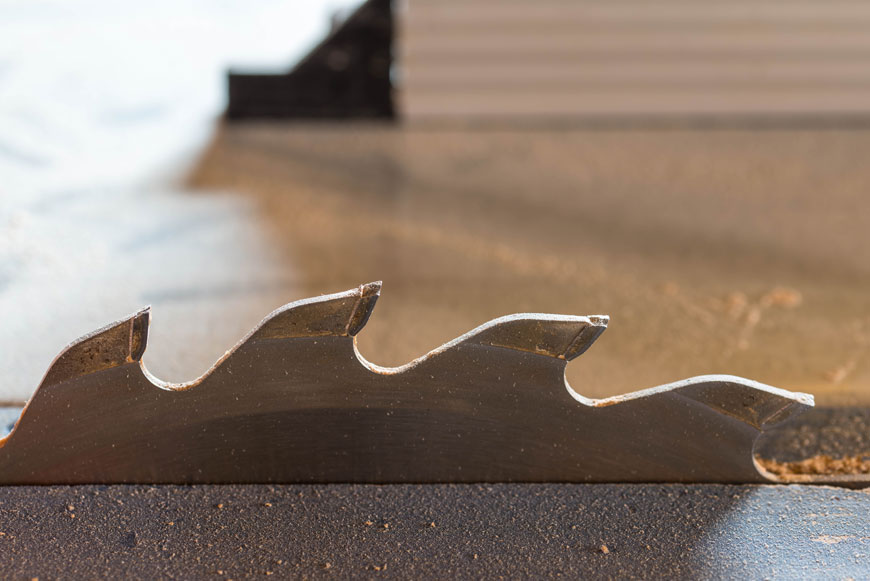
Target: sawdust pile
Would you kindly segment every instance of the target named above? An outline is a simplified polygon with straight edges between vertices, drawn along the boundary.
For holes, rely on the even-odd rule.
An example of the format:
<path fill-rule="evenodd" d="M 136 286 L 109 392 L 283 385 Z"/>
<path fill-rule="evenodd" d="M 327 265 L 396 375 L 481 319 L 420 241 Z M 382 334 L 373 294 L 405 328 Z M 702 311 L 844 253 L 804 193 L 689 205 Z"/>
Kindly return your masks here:
<path fill-rule="evenodd" d="M 860 474 L 870 474 L 870 460 L 864 455 L 849 456 L 837 458 L 822 454 L 799 461 L 783 462 L 758 457 L 757 461 L 765 470 L 778 476 L 784 477 L 798 475 L 837 475 Z"/>

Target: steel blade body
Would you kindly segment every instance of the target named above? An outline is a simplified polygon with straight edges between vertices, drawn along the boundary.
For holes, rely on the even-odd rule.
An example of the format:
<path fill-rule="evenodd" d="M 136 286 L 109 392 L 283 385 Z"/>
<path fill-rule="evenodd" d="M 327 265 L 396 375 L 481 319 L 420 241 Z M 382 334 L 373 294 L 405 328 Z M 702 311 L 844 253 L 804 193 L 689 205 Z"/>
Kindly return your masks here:
<path fill-rule="evenodd" d="M 193 483 L 298 482 L 420 483 L 437 482 L 766 482 L 770 476 L 760 472 L 753 458 L 753 444 L 763 429 L 813 405 L 811 396 L 791 393 L 732 376 L 705 376 L 606 400 L 586 400 L 564 381 L 566 362 L 584 352 L 606 327 L 607 318 L 522 314 L 492 321 L 406 366 L 387 370 L 366 362 L 356 349 L 354 338 L 367 321 L 381 288 L 375 283 L 348 292 L 293 303 L 275 312 L 200 379 L 187 385 L 169 385 L 152 378 L 140 361 L 145 349 L 149 313 L 145 311 L 80 340 L 59 356 L 0 450 L 0 483 Z"/>

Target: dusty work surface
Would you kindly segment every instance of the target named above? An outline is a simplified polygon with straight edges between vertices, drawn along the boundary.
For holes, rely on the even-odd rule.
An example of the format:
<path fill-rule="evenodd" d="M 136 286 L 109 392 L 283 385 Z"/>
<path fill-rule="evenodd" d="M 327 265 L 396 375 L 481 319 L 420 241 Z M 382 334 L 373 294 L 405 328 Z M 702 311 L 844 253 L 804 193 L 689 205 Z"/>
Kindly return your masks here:
<path fill-rule="evenodd" d="M 271 574 L 278 578 L 471 578 L 565 576 L 573 578 L 763 578 L 767 579 L 826 578 L 866 578 L 870 559 L 870 494 L 833 488 L 798 486 L 552 485 L 323 486 L 157 486 L 12 487 L 0 489 L 0 572 L 4 578 L 260 578 Z"/>

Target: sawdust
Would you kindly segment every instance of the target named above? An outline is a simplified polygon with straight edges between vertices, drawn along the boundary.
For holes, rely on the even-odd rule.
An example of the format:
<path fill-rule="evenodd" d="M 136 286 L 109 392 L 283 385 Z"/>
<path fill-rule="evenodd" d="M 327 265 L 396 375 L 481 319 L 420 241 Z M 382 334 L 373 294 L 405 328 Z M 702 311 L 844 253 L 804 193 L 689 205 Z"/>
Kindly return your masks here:
<path fill-rule="evenodd" d="M 828 545 L 837 544 L 853 539 L 854 537 L 850 535 L 821 535 L 811 539 L 813 542 L 817 542 Z"/>
<path fill-rule="evenodd" d="M 760 301 L 762 306 L 776 306 L 790 309 L 799 306 L 802 302 L 803 298 L 800 292 L 794 289 L 781 287 L 777 287 L 765 294 Z"/>
<path fill-rule="evenodd" d="M 835 475 L 870 474 L 870 459 L 865 455 L 847 456 L 839 458 L 834 458 L 828 455 L 822 454 L 799 461 L 783 462 L 757 457 L 758 463 L 767 471 L 778 476 L 811 475 Z"/>

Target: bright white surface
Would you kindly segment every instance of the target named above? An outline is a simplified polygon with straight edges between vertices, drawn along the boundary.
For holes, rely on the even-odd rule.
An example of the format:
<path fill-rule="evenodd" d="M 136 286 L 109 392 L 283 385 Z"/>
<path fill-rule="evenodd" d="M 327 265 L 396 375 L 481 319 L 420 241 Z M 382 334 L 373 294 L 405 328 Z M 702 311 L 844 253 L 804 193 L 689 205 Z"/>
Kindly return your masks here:
<path fill-rule="evenodd" d="M 206 145 L 225 103 L 225 75 L 228 67 L 287 68 L 327 33 L 330 13 L 358 4 L 358 0 L 268 0 L 262 1 L 162 0 L 146 3 L 113 2 L 106 0 L 25 0 L 0 2 L 0 345 L 0 401 L 27 399 L 54 356 L 74 338 L 152 302 L 157 312 L 148 355 L 155 371 L 174 381 L 197 377 L 219 354 L 195 344 L 205 325 L 216 328 L 213 344 L 229 346 L 265 313 L 240 313 L 238 326 L 217 324 L 221 309 L 233 308 L 238 289 L 275 288 L 275 278 L 293 278 L 274 266 L 277 260 L 251 218 L 252 208 L 245 200 L 216 193 L 183 193 L 175 184 L 197 152 Z M 190 332 L 163 334 L 161 322 L 168 318 Z M 182 367 L 162 363 L 174 353 L 188 362 Z"/>

